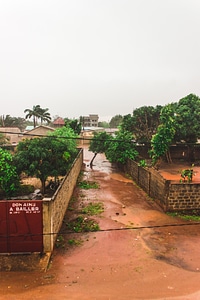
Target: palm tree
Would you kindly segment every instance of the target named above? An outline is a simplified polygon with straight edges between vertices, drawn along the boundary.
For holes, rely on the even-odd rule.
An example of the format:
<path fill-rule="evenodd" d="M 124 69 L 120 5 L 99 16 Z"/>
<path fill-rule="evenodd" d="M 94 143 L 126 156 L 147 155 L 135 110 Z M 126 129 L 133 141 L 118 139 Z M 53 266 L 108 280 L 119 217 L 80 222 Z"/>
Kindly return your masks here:
<path fill-rule="evenodd" d="M 41 108 L 40 109 L 40 105 L 36 105 L 35 107 L 34 105 L 32 110 L 30 109 L 26 109 L 25 108 L 24 113 L 27 113 L 25 117 L 26 119 L 29 118 L 29 119 L 33 117 L 33 121 L 34 127 L 35 128 L 37 124 L 38 114 Z"/>
<path fill-rule="evenodd" d="M 29 109 L 24 110 L 24 113 L 27 113 L 25 117 L 26 119 L 28 118 L 32 118 L 33 116 L 34 129 L 37 125 L 37 120 L 40 119 L 41 119 L 41 125 L 43 121 L 51 122 L 50 121 L 51 119 L 49 111 L 48 113 L 48 108 L 44 109 L 41 108 L 40 105 L 35 105 L 37 106 L 33 106 L 33 110 Z"/>
<path fill-rule="evenodd" d="M 5 115 L 7 116 L 2 115 L 1 117 L 0 115 L 0 127 L 16 127 L 20 128 L 21 132 L 26 126 L 25 124 L 25 120 L 24 118 L 16 117 L 12 117 L 9 115 Z"/>
<path fill-rule="evenodd" d="M 51 121 L 51 117 L 49 111 L 48 113 L 48 108 L 44 109 L 41 108 L 39 114 L 40 115 L 37 117 L 41 119 L 41 123 L 42 125 L 43 121 L 49 123 Z"/>
<path fill-rule="evenodd" d="M 3 114 L 0 118 L 0 126 L 3 127 L 12 127 L 13 125 L 14 118 L 9 115 L 6 115 L 6 118 Z"/>

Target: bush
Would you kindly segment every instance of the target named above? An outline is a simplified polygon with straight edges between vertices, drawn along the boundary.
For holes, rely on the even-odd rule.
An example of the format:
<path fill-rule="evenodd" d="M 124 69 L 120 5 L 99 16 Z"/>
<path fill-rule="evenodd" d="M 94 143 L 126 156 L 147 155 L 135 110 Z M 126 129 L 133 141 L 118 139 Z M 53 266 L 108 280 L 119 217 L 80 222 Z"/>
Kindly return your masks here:
<path fill-rule="evenodd" d="M 16 196 L 21 195 L 28 195 L 34 192 L 35 188 L 34 186 L 29 184 L 27 185 L 22 184 L 21 186 L 20 184 L 20 186 L 16 192 Z"/>

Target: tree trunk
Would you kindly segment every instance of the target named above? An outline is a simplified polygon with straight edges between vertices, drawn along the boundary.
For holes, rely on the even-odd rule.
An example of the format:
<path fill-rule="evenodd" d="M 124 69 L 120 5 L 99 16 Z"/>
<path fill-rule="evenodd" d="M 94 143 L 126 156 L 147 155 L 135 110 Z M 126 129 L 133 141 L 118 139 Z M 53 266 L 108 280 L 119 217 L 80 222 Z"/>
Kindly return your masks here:
<path fill-rule="evenodd" d="M 44 196 L 45 193 L 45 184 L 46 180 L 44 179 L 40 179 L 41 181 L 42 187 L 42 191 L 41 191 Z"/>
<path fill-rule="evenodd" d="M 166 153 L 166 158 L 168 163 L 172 163 L 171 155 L 169 149 Z"/>
<path fill-rule="evenodd" d="M 91 161 L 90 162 L 90 167 L 92 170 L 93 162 L 94 160 L 97 155 L 97 152 L 95 152 L 93 157 Z"/>
<path fill-rule="evenodd" d="M 34 115 L 33 117 L 34 129 L 36 126 L 36 117 Z"/>

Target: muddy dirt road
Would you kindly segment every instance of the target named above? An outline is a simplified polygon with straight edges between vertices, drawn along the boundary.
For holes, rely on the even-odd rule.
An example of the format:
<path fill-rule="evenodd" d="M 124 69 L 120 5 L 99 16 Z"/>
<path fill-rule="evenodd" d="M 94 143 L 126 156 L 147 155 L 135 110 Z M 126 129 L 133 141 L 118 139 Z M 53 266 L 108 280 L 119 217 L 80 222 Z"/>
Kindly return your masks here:
<path fill-rule="evenodd" d="M 113 169 L 103 155 L 98 155 L 92 171 L 88 165 L 92 155 L 85 150 L 84 157 L 86 165 L 84 171 L 85 179 L 97 182 L 101 188 L 86 190 L 75 190 L 75 199 L 73 209 L 67 212 L 66 218 L 70 219 L 79 212 L 80 208 L 91 202 L 102 202 L 104 206 L 104 212 L 100 215 L 94 217 L 99 224 L 101 230 L 97 232 L 68 234 L 64 223 L 60 234 L 64 238 L 62 246 L 54 250 L 49 268 L 45 273 L 40 271 L 28 272 L 0 272 L 0 299 L 18 300 L 47 299 L 55 300 L 60 299 L 79 300 L 90 299 L 103 300 L 158 299 L 167 300 L 171 299 L 192 300 L 200 299 L 200 225 L 194 225 L 166 215 L 127 177 Z M 69 246 L 68 240 L 77 241 L 77 245 Z"/>

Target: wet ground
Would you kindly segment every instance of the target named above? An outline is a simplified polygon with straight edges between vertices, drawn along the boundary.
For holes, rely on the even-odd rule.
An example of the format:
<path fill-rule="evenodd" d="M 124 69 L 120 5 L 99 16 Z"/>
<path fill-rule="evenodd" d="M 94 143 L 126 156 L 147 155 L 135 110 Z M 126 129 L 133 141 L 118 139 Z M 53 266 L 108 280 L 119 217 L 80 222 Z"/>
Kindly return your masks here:
<path fill-rule="evenodd" d="M 158 171 L 164 178 L 170 180 L 179 182 L 182 181 L 182 182 L 184 181 L 182 177 L 181 176 L 181 171 L 185 169 L 192 169 L 193 171 L 192 183 L 200 183 L 200 169 L 199 165 L 197 166 L 191 166 L 191 164 L 187 163 L 184 164 L 179 162 L 180 163 L 175 162 L 177 163 L 167 164 L 169 163 L 163 163 Z M 186 178 L 186 182 L 187 180 L 189 178 Z"/>
<path fill-rule="evenodd" d="M 85 150 L 84 155 L 85 168 L 84 173 L 84 179 L 99 183 L 99 189 L 83 190 L 78 188 L 75 192 L 71 209 L 67 211 L 65 220 L 69 220 L 79 213 L 82 207 L 91 202 L 103 202 L 104 212 L 100 215 L 92 217 L 98 222 L 100 230 L 96 232 L 84 233 L 69 233 L 64 222 L 60 232 L 60 243 L 53 253 L 49 267 L 46 272 L 37 271 L 25 272 L 0 272 L 0 299 L 27 299 L 73 299 L 81 300 L 88 299 L 106 300 L 155 299 L 194 299 L 200 299 L 200 257 L 199 253 L 200 231 L 200 225 L 167 216 L 152 200 L 127 177 L 113 168 L 103 155 L 98 154 L 95 160 L 93 169 L 88 168 L 92 154 Z"/>

